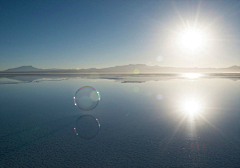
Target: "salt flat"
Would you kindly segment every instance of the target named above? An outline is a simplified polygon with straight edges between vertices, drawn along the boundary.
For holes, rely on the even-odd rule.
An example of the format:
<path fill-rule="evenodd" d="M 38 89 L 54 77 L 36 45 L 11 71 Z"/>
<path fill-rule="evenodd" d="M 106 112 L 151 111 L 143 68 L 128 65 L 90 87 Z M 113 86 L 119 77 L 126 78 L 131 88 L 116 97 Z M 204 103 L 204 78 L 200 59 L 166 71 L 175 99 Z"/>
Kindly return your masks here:
<path fill-rule="evenodd" d="M 191 76 L 187 77 L 181 74 L 145 75 L 140 76 L 122 75 L 50 75 L 5 76 L 0 78 L 0 127 L 0 167 L 240 167 L 240 147 L 240 83 L 238 74 L 204 74 L 200 77 Z M 100 92 L 101 99 L 97 107 L 90 111 L 82 111 L 74 105 L 73 98 L 76 91 L 83 86 L 92 86 Z M 90 140 L 80 138 L 73 129 L 75 121 L 82 115 L 91 115 L 98 119 L 101 125 L 98 134 Z"/>

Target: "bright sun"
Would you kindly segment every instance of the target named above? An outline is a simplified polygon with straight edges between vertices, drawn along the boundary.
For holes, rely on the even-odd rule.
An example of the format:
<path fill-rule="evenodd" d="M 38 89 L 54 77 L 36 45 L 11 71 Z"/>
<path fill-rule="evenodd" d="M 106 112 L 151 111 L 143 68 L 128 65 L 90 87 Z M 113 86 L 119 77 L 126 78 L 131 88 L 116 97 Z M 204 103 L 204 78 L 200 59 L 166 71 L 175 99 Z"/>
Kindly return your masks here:
<path fill-rule="evenodd" d="M 190 28 L 184 31 L 180 34 L 180 44 L 186 49 L 190 51 L 194 51 L 202 47 L 203 47 L 204 35 L 200 30 Z"/>

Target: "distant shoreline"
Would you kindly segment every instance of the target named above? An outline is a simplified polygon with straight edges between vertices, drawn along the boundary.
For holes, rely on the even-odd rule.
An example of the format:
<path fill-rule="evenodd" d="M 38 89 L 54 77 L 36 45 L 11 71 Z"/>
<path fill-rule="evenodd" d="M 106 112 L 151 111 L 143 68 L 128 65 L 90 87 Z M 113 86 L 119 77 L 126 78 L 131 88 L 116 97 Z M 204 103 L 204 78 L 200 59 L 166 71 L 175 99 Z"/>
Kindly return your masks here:
<path fill-rule="evenodd" d="M 170 74 L 180 74 L 189 73 L 206 74 L 240 74 L 240 72 L 169 72 L 153 73 L 141 73 L 137 74 L 131 73 L 100 73 L 55 73 L 33 72 L 10 72 L 2 73 L 1 71 L 0 75 L 137 75 L 153 75 Z"/>
<path fill-rule="evenodd" d="M 98 68 L 80 69 L 42 69 L 36 68 L 32 66 L 23 66 L 15 68 L 4 70 L 6 71 L 0 71 L 0 74 L 137 74 L 166 74 L 193 73 L 240 73 L 240 66 L 236 66 L 236 65 L 230 67 L 224 68 L 196 68 L 198 67 L 192 68 L 186 68 L 172 67 L 150 66 L 143 64 L 130 64 L 128 65 L 118 66 L 106 68 L 96 69 Z"/>

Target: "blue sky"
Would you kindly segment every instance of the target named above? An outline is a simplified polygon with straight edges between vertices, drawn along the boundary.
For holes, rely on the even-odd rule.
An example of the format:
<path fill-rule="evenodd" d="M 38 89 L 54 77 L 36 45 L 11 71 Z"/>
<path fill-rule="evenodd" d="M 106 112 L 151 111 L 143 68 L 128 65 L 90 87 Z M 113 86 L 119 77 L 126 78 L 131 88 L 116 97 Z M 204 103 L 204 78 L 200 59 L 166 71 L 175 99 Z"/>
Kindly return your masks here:
<path fill-rule="evenodd" d="M 77 1 L 73 0 L 41 1 L 4 1 L 0 0 L 0 70 L 26 65 L 30 65 L 40 68 L 87 68 L 96 67 L 98 68 L 129 64 L 140 64 L 183 67 L 225 67 L 235 65 L 240 65 L 240 1 L 179 1 L 160 1 L 155 0 L 145 1 L 137 0 L 119 1 L 115 0 L 104 1 L 82 0 Z M 187 25 L 193 26 L 196 22 L 197 29 L 205 29 L 206 40 L 203 48 L 194 52 L 190 52 L 183 49 L 177 44 L 177 34 L 181 34 L 181 30 Z M 164 59 L 157 61 L 158 55 Z"/>

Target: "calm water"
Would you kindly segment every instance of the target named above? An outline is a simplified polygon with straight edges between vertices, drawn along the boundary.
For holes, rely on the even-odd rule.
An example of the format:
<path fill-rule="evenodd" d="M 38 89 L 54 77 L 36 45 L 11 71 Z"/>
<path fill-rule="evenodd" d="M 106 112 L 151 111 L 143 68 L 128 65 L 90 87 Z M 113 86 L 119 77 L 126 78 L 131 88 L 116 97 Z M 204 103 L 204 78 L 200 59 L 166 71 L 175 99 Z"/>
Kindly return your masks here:
<path fill-rule="evenodd" d="M 240 74 L 214 75 L 170 75 L 143 75 L 138 77 L 117 75 L 93 76 L 84 75 L 30 76 L 0 76 L 0 167 L 121 167 L 240 167 Z M 73 99 L 76 91 L 83 86 L 92 86 L 100 92 L 101 99 L 96 108 L 90 111 L 84 111 L 75 106 Z M 78 136 L 74 129 L 78 123 Z"/>

